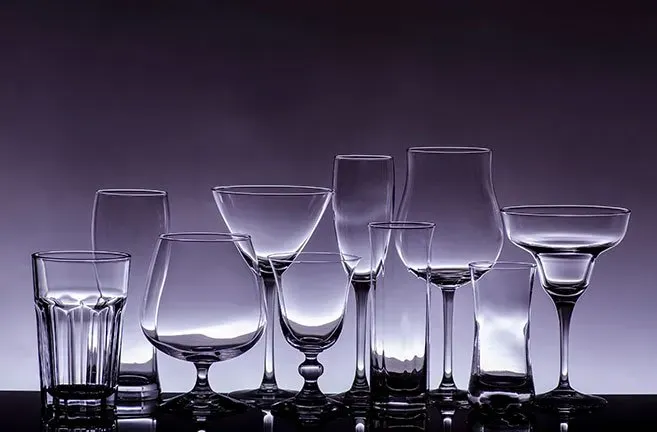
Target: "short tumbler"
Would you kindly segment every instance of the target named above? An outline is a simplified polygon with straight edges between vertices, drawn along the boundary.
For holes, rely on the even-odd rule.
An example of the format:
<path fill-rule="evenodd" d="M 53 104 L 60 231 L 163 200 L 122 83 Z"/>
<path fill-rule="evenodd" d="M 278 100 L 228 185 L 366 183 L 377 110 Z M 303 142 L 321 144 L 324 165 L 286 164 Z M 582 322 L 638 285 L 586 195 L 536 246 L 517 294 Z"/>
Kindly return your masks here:
<path fill-rule="evenodd" d="M 508 408 L 521 405 L 533 398 L 535 392 L 529 355 L 529 332 L 531 296 L 536 267 L 533 263 L 510 262 L 476 262 L 470 264 L 471 278 L 474 295 L 475 329 L 472 369 L 468 391 L 469 400 L 474 405 L 491 409 L 495 411 L 503 411 Z"/>
<path fill-rule="evenodd" d="M 370 372 L 371 392 L 371 404 L 374 409 L 400 416 L 426 411 L 428 374 L 427 346 L 428 334 L 428 319 L 430 300 L 429 268 L 431 243 L 434 223 L 410 222 L 369 223 L 370 234 L 372 275 L 371 352 Z"/>
<path fill-rule="evenodd" d="M 93 251 L 52 251 L 32 254 L 34 294 L 37 323 L 42 407 L 43 414 L 48 415 L 81 417 L 98 415 L 113 410 L 117 383 L 121 341 L 122 313 L 126 298 L 130 256 L 124 253 Z"/>

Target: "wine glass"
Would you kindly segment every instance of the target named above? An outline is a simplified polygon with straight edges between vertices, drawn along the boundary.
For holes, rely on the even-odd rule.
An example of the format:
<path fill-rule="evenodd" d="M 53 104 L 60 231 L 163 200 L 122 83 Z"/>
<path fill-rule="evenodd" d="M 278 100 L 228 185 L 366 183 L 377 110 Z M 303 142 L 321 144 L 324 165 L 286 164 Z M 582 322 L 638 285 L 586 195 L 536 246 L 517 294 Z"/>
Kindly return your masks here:
<path fill-rule="evenodd" d="M 238 357 L 253 347 L 262 336 L 266 316 L 257 260 L 249 236 L 244 234 L 214 233 L 190 233 L 167 233 L 160 237 L 152 263 L 148 287 L 143 304 L 141 319 L 142 330 L 149 341 L 160 351 L 174 358 L 194 363 L 197 371 L 196 384 L 190 392 L 172 398 L 164 402 L 161 407 L 166 411 L 190 414 L 198 421 L 203 421 L 212 416 L 241 412 L 247 409 L 247 405 L 225 396 L 214 393 L 208 382 L 208 370 L 212 364 Z"/>
<path fill-rule="evenodd" d="M 251 236 L 264 286 L 267 309 L 267 325 L 265 333 L 264 373 L 260 388 L 233 392 L 230 396 L 256 405 L 262 408 L 269 408 L 273 403 L 293 397 L 295 392 L 278 388 L 275 376 L 274 361 L 274 320 L 278 310 L 275 277 L 267 257 L 271 254 L 278 253 L 292 259 L 302 250 L 315 230 L 329 203 L 332 193 L 331 189 L 319 187 L 283 185 L 235 185 L 214 187 L 212 191 L 216 204 L 223 219 L 230 231 L 247 233 Z"/>
<path fill-rule="evenodd" d="M 392 156 L 382 155 L 337 155 L 334 160 L 333 181 L 334 196 L 332 200 L 334 216 L 334 224 L 340 252 L 362 257 L 354 271 L 352 282 L 356 303 L 356 365 L 355 376 L 351 387 L 346 393 L 339 395 L 347 405 L 368 405 L 369 387 L 365 370 L 366 349 L 367 311 L 370 286 L 370 248 L 368 224 L 375 221 L 387 221 L 392 219 L 394 203 L 394 165 Z"/>
<path fill-rule="evenodd" d="M 555 304 L 560 324 L 560 375 L 558 387 L 549 392 L 535 397 L 534 404 L 538 407 L 563 411 L 579 411 L 597 408 L 607 404 L 604 398 L 583 394 L 570 387 L 568 371 L 568 348 L 570 321 L 575 304 L 588 287 L 594 264 L 599 255 L 619 244 L 626 234 L 630 216 L 630 210 L 618 207 L 587 205 L 526 205 L 505 207 L 501 210 L 507 235 L 510 241 L 532 255 L 537 264 L 543 288 Z"/>
<path fill-rule="evenodd" d="M 125 402 L 134 402 L 155 401 L 160 396 L 160 387 L 157 364 L 156 350 L 143 335 L 140 324 L 140 306 L 145 293 L 149 267 L 154 248 L 160 235 L 169 231 L 169 209 L 168 196 L 165 191 L 145 189 L 101 189 L 96 192 L 92 217 L 92 230 L 91 241 L 93 250 L 103 250 L 124 251 L 130 254 L 132 258 L 130 273 L 128 299 L 124 312 L 124 320 L 119 377 L 118 399 Z M 132 412 L 134 408 L 139 411 L 143 411 L 139 403 L 133 405 L 118 406 L 119 410 Z"/>
<path fill-rule="evenodd" d="M 299 367 L 299 372 L 304 379 L 304 387 L 292 398 L 273 405 L 271 410 L 274 415 L 290 416 L 306 424 L 315 424 L 338 417 L 343 407 L 339 402 L 330 399 L 319 389 L 317 381 L 323 372 L 324 368 L 317 358 L 320 353 L 334 345 L 341 332 L 351 279 L 360 257 L 346 254 L 323 252 L 302 252 L 292 259 L 286 254 L 273 254 L 268 257 L 274 273 L 280 304 L 281 321 L 284 336 L 289 344 L 303 353 L 306 359 Z"/>
<path fill-rule="evenodd" d="M 500 254 L 503 243 L 502 225 L 498 206 L 493 187 L 491 167 L 492 151 L 486 148 L 466 147 L 410 147 L 407 152 L 407 176 L 398 216 L 398 220 L 435 222 L 436 227 L 431 250 L 431 283 L 441 289 L 443 300 L 444 347 L 443 356 L 443 375 L 439 388 L 430 391 L 431 400 L 441 404 L 467 406 L 467 392 L 456 388 L 452 373 L 453 302 L 456 289 L 470 281 L 469 263 L 475 261 L 495 261 Z"/>

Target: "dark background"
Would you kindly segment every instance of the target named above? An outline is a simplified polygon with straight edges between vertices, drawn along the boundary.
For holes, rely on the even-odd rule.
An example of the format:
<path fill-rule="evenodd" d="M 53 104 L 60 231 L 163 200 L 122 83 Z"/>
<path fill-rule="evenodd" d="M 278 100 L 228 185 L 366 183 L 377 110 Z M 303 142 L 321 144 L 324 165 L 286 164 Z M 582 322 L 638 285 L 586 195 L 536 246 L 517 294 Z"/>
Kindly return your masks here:
<path fill-rule="evenodd" d="M 657 14 L 637 2 L 599 3 L 551 2 L 536 6 L 530 2 L 348 1 L 290 2 L 137 1 L 0 2 L 0 274 L 1 280 L 0 389 L 35 389 L 39 386 L 29 252 L 45 249 L 88 248 L 94 190 L 103 187 L 158 187 L 170 191 L 173 230 L 223 230 L 209 187 L 229 183 L 287 183 L 330 186 L 333 156 L 338 153 L 389 153 L 396 157 L 399 198 L 405 173 L 405 148 L 420 145 L 473 145 L 493 148 L 495 187 L 500 204 L 577 203 L 622 205 L 634 210 L 627 236 L 621 245 L 599 259 L 589 290 L 576 308 L 571 336 L 571 369 L 573 385 L 584 391 L 606 393 L 653 393 L 657 388 L 654 366 L 657 295 L 653 281 L 657 210 L 655 202 L 657 122 Z M 532 315 L 532 356 L 537 392 L 553 387 L 558 375 L 558 338 L 556 314 L 546 295 L 536 287 Z M 352 378 L 354 350 L 353 306 L 351 302 L 342 339 L 321 357 L 327 370 L 320 383 L 325 391 L 346 390 Z M 217 391 L 258 385 L 261 376 L 263 343 L 241 358 L 214 367 L 210 377 Z M 460 387 L 467 384 L 472 344 L 472 293 L 465 286 L 456 297 L 455 376 Z M 161 375 L 165 391 L 189 390 L 195 380 L 192 366 L 161 356 Z M 302 384 L 296 368 L 301 357 L 277 334 L 277 373 L 282 386 L 297 388 Z M 336 250 L 330 210 L 306 250 Z M 433 384 L 440 380 L 440 298 L 434 298 Z M 530 259 L 525 253 L 506 243 L 502 258 Z"/>

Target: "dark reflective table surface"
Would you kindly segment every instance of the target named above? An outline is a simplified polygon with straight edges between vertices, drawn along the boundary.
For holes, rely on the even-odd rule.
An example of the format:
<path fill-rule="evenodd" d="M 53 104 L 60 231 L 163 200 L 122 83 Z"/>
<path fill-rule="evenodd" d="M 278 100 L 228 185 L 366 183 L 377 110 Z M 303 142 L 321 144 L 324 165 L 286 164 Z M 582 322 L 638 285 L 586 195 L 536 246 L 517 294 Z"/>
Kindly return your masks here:
<path fill-rule="evenodd" d="M 649 429 L 657 412 L 657 395 L 607 395 L 608 406 L 594 413 L 577 415 L 565 421 L 556 415 L 541 413 L 530 413 L 526 416 L 512 416 L 507 419 L 484 417 L 472 410 L 457 411 L 454 415 L 443 414 L 435 407 L 430 408 L 426 419 L 418 419 L 411 421 L 400 421 L 385 419 L 359 418 L 340 418 L 312 430 L 332 431 L 336 432 L 347 431 L 364 432 L 368 431 L 397 430 L 401 432 L 428 431 L 519 432 L 539 431 L 568 432 L 605 430 L 628 431 L 641 431 Z M 257 431 L 271 432 L 302 430 L 306 429 L 285 420 L 276 418 L 256 410 L 247 413 L 199 424 L 187 419 L 168 414 L 155 412 L 151 417 L 137 418 L 119 418 L 115 421 L 100 421 L 96 424 L 80 425 L 52 422 L 47 425 L 41 421 L 39 393 L 35 392 L 0 391 L 0 431 L 5 432 L 21 431 L 26 432 L 46 431 L 51 432 L 147 432 L 180 431 L 202 432 Z"/>

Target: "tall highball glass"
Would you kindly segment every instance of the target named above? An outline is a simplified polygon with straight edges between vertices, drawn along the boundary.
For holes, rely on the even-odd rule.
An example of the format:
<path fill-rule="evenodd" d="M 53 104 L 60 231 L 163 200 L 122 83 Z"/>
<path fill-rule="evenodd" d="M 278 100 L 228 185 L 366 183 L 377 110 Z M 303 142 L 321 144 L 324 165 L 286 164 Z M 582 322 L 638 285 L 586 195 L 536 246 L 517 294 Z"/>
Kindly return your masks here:
<path fill-rule="evenodd" d="M 454 297 L 456 289 L 470 281 L 469 263 L 476 261 L 495 261 L 500 254 L 504 239 L 501 219 L 492 181 L 492 153 L 490 149 L 471 147 L 411 147 L 407 153 L 407 176 L 398 216 L 398 220 L 435 222 L 436 230 L 432 244 L 430 283 L 441 289 L 443 300 L 443 376 L 438 389 L 430 391 L 430 396 L 435 402 L 453 406 L 467 406 L 467 392 L 457 389 L 453 376 L 452 346 Z"/>
<path fill-rule="evenodd" d="M 153 409 L 160 394 L 156 351 L 142 333 L 139 319 L 141 303 L 145 295 L 149 268 L 154 249 L 160 235 L 169 231 L 169 205 L 167 192 L 161 190 L 141 189 L 101 189 L 96 192 L 93 209 L 91 241 L 93 249 L 123 251 L 129 253 L 132 258 L 128 291 L 128 298 L 124 312 L 123 340 L 119 373 L 119 391 L 117 397 L 121 403 L 117 408 L 121 414 L 143 410 L 141 403 L 152 400 Z"/>

